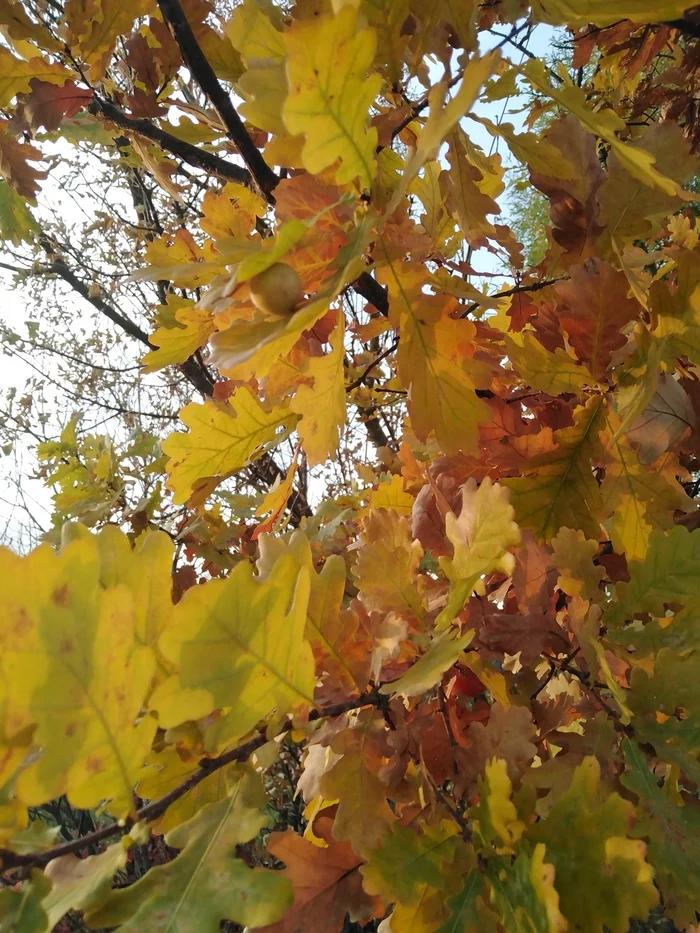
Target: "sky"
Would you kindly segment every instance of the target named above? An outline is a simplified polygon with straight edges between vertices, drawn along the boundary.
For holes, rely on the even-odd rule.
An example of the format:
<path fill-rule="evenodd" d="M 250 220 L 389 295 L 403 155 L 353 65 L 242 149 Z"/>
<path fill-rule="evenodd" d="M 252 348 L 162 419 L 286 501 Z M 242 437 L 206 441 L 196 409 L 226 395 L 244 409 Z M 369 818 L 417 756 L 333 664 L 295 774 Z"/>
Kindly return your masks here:
<path fill-rule="evenodd" d="M 48 528 L 51 511 L 51 494 L 41 481 L 32 478 L 35 466 L 31 443 L 18 446 L 7 458 L 0 451 L 0 541 L 18 546 L 19 520 L 25 518 L 17 511 L 23 497 L 40 522 Z M 4 288 L 0 305 L 0 319 L 17 333 L 24 334 L 30 298 L 24 291 L 13 286 L 12 275 L 0 269 L 0 287 Z M 474 113 L 497 123 L 510 122 L 520 131 L 523 127 L 523 115 L 519 112 L 526 102 L 517 96 L 504 101 L 476 103 Z M 0 357 L 0 396 L 4 396 L 7 389 L 15 388 L 19 397 L 33 372 L 25 362 L 6 352 Z M 58 202 L 71 220 L 78 220 L 81 212 L 79 205 L 60 189 L 60 165 L 51 171 L 43 186 L 41 197 L 44 201 Z M 510 164 L 507 151 L 501 140 L 494 140 L 484 127 L 470 120 L 465 120 L 463 124 L 471 139 L 487 153 L 502 151 L 505 164 Z M 540 24 L 530 35 L 527 46 L 534 55 L 543 56 L 550 50 L 555 30 Z M 481 249 L 472 261 L 479 272 L 490 273 L 498 271 L 497 258 Z M 77 296 L 73 300 L 76 315 L 88 324 L 95 313 L 91 306 Z M 505 44 L 503 54 L 515 63 L 521 63 L 526 57 L 518 50 Z M 22 475 L 21 490 L 14 489 L 7 477 L 18 472 L 13 458 L 18 458 Z M 485 34 L 482 38 L 482 52 L 500 43 L 499 38 Z M 4 254 L 0 242 L 0 260 L 13 264 L 13 258 Z M 508 204 L 502 197 L 503 219 L 508 220 Z M 498 31 L 506 34 L 508 27 L 503 25 Z M 436 67 L 436 81 L 441 74 Z"/>

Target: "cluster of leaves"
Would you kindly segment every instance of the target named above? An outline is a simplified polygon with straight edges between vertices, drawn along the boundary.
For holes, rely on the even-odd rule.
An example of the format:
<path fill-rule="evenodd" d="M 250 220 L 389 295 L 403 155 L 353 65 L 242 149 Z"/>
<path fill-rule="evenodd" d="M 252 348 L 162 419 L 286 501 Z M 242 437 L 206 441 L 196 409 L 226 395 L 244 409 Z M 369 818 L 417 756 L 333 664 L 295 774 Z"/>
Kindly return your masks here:
<path fill-rule="evenodd" d="M 0 550 L 0 929 L 43 933 L 77 910 L 89 928 L 217 933 L 222 921 L 284 933 L 337 933 L 349 922 L 381 922 L 382 933 L 469 933 L 477 930 L 622 932 L 660 903 L 679 928 L 695 925 L 700 904 L 700 634 L 700 536 L 696 495 L 700 393 L 700 240 L 688 184 L 699 172 L 694 95 L 700 29 L 682 0 L 557 0 L 427 3 L 416 0 L 302 0 L 291 9 L 257 0 L 213 8 L 204 0 L 50 0 L 46 3 L 0 1 L 0 231 L 13 250 L 24 243 L 45 257 L 40 273 L 60 279 L 148 352 L 141 360 L 146 374 L 172 367 L 204 397 L 181 408 L 181 425 L 162 440 L 142 432 L 123 445 L 70 424 L 37 452 L 57 510 L 53 538 L 25 556 Z M 156 284 L 150 337 L 115 305 L 113 295 L 80 279 L 34 201 L 46 178 L 32 140 L 116 150 L 146 230 L 130 281 Z M 528 268 L 513 230 L 497 221 L 505 171 L 502 158 L 477 146 L 468 128 L 475 126 L 507 147 L 549 210 L 545 256 Z M 534 57 L 519 65 L 506 57 L 538 23 L 571 28 L 578 80 Z M 292 748 L 299 749 L 300 826 L 267 833 L 276 798 L 275 770 Z M 59 799 L 98 815 L 95 829 L 62 843 L 30 814 Z M 533 94 L 523 131 L 477 113 L 479 103 L 507 101 L 525 87 Z M 471 282 L 484 255 L 515 279 L 486 293 Z M 134 881 L 126 866 L 153 836 L 164 837 L 157 864 Z M 237 478 L 271 487 L 255 498 L 243 496 Z M 309 504 L 309 470 L 324 499 L 315 511 Z M 337 459 L 352 473 L 337 485 L 329 465 Z M 357 425 L 366 427 L 372 445 L 356 445 Z M 160 188 L 165 215 L 144 178 Z M 281 468 L 274 453 L 292 448 Z"/>

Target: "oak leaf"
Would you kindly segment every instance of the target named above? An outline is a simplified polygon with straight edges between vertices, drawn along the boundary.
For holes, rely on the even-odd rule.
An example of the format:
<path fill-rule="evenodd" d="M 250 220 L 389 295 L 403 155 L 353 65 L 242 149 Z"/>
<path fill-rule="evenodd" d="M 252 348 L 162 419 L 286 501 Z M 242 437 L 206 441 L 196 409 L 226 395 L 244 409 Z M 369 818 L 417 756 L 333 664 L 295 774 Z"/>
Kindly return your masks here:
<path fill-rule="evenodd" d="M 359 598 L 369 610 L 393 611 L 409 619 L 421 618 L 423 614 L 423 603 L 416 584 L 419 567 L 423 554 L 420 544 L 412 539 L 409 523 L 394 510 L 372 509 L 364 519 L 361 542 L 356 562 L 352 570 L 359 592 Z"/>
<path fill-rule="evenodd" d="M 521 777 L 537 753 L 537 748 L 533 742 L 537 731 L 528 708 L 514 706 L 507 708 L 497 702 L 492 706 L 487 724 L 473 723 L 467 730 L 468 747 L 459 746 L 455 751 L 460 765 L 457 779 L 460 794 L 468 795 L 479 776 L 483 774 L 488 762 L 494 758 L 500 759 L 506 769 L 510 783 L 518 787 Z"/>
<path fill-rule="evenodd" d="M 50 131 L 57 130 L 64 119 L 73 117 L 90 103 L 93 95 L 91 91 L 79 87 L 71 80 L 60 86 L 52 83 L 32 78 L 30 82 L 31 91 L 22 96 L 18 107 L 23 118 L 34 132 L 43 127 Z"/>
<path fill-rule="evenodd" d="M 445 865 L 453 861 L 459 840 L 458 828 L 453 821 L 444 820 L 434 825 L 424 824 L 419 827 L 395 824 L 390 834 L 382 839 L 381 847 L 370 851 L 367 855 L 367 862 L 361 869 L 364 889 L 370 894 L 380 895 L 386 903 L 400 902 L 405 905 L 413 904 L 419 897 L 422 885 L 428 885 L 436 889 L 442 888 L 445 883 Z"/>
<path fill-rule="evenodd" d="M 209 804 L 189 821 L 170 832 L 166 838 L 167 845 L 182 851 L 169 863 L 151 868 L 147 874 L 129 887 L 113 892 L 104 905 L 88 914 L 87 920 L 93 928 L 119 926 L 126 933 L 147 929 L 156 933 L 217 933 L 222 920 L 230 920 L 252 928 L 264 926 L 279 919 L 292 900 L 291 885 L 281 874 L 262 868 L 251 868 L 235 854 L 237 846 L 250 841 L 268 824 L 269 818 L 265 810 L 266 798 L 260 777 L 256 774 L 243 772 L 227 797 L 218 803 Z"/>
<path fill-rule="evenodd" d="M 537 19 L 550 25 L 585 26 L 592 24 L 599 26 L 607 26 L 623 20 L 630 20 L 636 23 L 661 22 L 682 17 L 687 8 L 687 0 L 622 0 L 613 10 L 606 0 L 533 0 L 533 11 Z"/>
<path fill-rule="evenodd" d="M 279 923 L 265 928 L 263 933 L 339 933 L 348 914 L 352 922 L 365 922 L 374 916 L 381 915 L 384 909 L 379 899 L 368 895 L 362 890 L 362 879 L 359 872 L 362 861 L 347 842 L 337 842 L 331 835 L 328 818 L 321 816 L 314 822 L 314 829 L 326 843 L 326 848 L 321 848 L 304 840 L 292 830 L 272 833 L 268 838 L 267 847 L 269 852 L 286 865 L 283 876 L 291 881 L 294 897 L 293 903 Z"/>
<path fill-rule="evenodd" d="M 558 585 L 569 596 L 579 596 L 585 600 L 599 601 L 604 597 L 599 585 L 605 575 L 604 569 L 594 563 L 599 551 L 598 541 L 586 539 L 582 531 L 563 527 L 551 541 L 554 562 L 559 574 Z"/>
<path fill-rule="evenodd" d="M 569 280 L 557 282 L 554 288 L 566 306 L 558 312 L 560 321 L 578 358 L 589 364 L 592 375 L 597 379 L 604 379 L 614 351 L 625 345 L 627 338 L 624 332 L 626 326 L 638 316 L 642 309 L 636 299 L 628 297 L 629 285 L 625 276 L 606 263 L 592 259 L 584 265 L 570 267 Z"/>
<path fill-rule="evenodd" d="M 600 782 L 600 766 L 596 758 L 587 757 L 572 775 L 570 788 L 556 801 L 546 819 L 528 828 L 527 835 L 533 842 L 546 844 L 546 859 L 554 865 L 561 910 L 568 923 L 599 933 L 606 927 L 615 933 L 627 933 L 631 916 L 645 918 L 658 901 L 658 894 L 653 884 L 653 872 L 646 859 L 646 847 L 641 840 L 627 838 L 634 818 L 633 806 L 616 793 L 609 794 Z"/>
<path fill-rule="evenodd" d="M 49 917 L 49 929 L 54 929 L 57 923 L 71 910 L 82 911 L 88 914 L 101 906 L 110 894 L 115 873 L 124 869 L 127 863 L 128 852 L 133 842 L 144 843 L 148 838 L 148 830 L 140 823 L 132 828 L 132 834 L 124 836 L 117 842 L 99 854 L 80 859 L 71 854 L 52 859 L 44 871 L 54 886 L 42 904 Z"/>
<path fill-rule="evenodd" d="M 636 838 L 649 838 L 649 859 L 655 869 L 657 882 L 663 894 L 667 911 L 679 928 L 695 921 L 696 894 L 700 880 L 700 817 L 696 809 L 690 806 L 682 806 L 668 776 L 661 787 L 658 777 L 650 771 L 647 759 L 637 742 L 627 738 L 623 740 L 623 751 L 627 769 L 620 779 L 625 787 L 637 796 L 636 819 L 630 834 Z"/>
<path fill-rule="evenodd" d="M 5 120 L 0 120 L 0 176 L 20 195 L 25 198 L 34 199 L 39 189 L 38 181 L 46 177 L 46 173 L 38 170 L 29 163 L 43 158 L 42 153 L 34 146 L 24 143 L 20 143 L 9 130 L 9 122 Z"/>
<path fill-rule="evenodd" d="M 509 549 L 520 542 L 520 532 L 514 521 L 514 510 L 510 503 L 508 491 L 502 486 L 493 483 L 488 476 L 477 486 L 473 478 L 462 487 L 462 501 L 459 517 L 450 511 L 446 518 L 446 533 L 454 548 L 453 558 L 440 557 L 440 565 L 451 583 L 449 602 L 438 619 L 438 626 L 444 626 L 457 614 L 479 583 L 482 577 L 498 570 L 510 576 L 514 568 L 514 559 Z"/>
<path fill-rule="evenodd" d="M 74 76 L 61 65 L 56 63 L 50 63 L 42 57 L 37 56 L 27 60 L 18 58 L 8 49 L 3 46 L 0 50 L 0 107 L 6 107 L 18 93 L 28 93 L 31 89 L 31 83 L 34 78 L 46 82 L 61 85 Z"/>
<path fill-rule="evenodd" d="M 301 385 L 291 403 L 291 409 L 301 416 L 298 431 L 310 466 L 314 467 L 336 457 L 339 437 L 346 420 L 346 404 L 344 380 L 344 318 L 341 314 L 338 324 L 330 338 L 331 352 L 321 357 L 310 357 L 307 374 L 313 378 L 313 386 Z"/>
<path fill-rule="evenodd" d="M 520 381 L 534 389 L 540 390 L 553 396 L 570 393 L 578 395 L 587 387 L 595 387 L 596 380 L 588 369 L 573 359 L 564 349 L 556 348 L 553 352 L 546 349 L 532 333 L 527 331 L 516 337 L 506 336 L 505 341 L 506 352 L 516 372 L 520 377 Z"/>
<path fill-rule="evenodd" d="M 286 64 L 290 87 L 283 111 L 284 124 L 292 134 L 306 134 L 302 154 L 303 166 L 312 174 L 318 174 L 340 160 L 335 176 L 339 184 L 350 183 L 358 177 L 362 188 L 369 189 L 376 170 L 375 153 L 377 138 L 376 128 L 368 128 L 369 107 L 373 104 L 381 83 L 379 75 L 365 76 L 373 60 L 377 37 L 372 29 L 357 29 L 357 15 L 353 6 L 345 6 L 335 15 L 297 24 L 285 33 L 287 56 Z"/>
<path fill-rule="evenodd" d="M 593 462 L 603 456 L 599 433 L 605 427 L 605 401 L 600 397 L 594 397 L 576 412 L 574 426 L 556 431 L 554 435 L 556 445 L 554 450 L 535 457 L 521 469 L 525 476 L 503 479 L 503 485 L 510 489 L 518 525 L 531 530 L 538 540 L 550 540 L 563 525 L 579 529 L 588 537 L 595 539 L 599 536 L 599 523 L 602 518 L 603 501 L 593 471 Z"/>
<path fill-rule="evenodd" d="M 30 879 L 24 883 L 18 891 L 10 887 L 4 887 L 0 893 L 0 930 L 4 933 L 44 933 L 49 930 L 47 914 L 43 904 L 43 900 L 51 889 L 51 881 L 41 872 L 34 868 L 31 873 Z"/>
<path fill-rule="evenodd" d="M 142 360 L 146 372 L 153 372 L 170 365 L 183 363 L 199 349 L 204 346 L 215 327 L 213 317 L 209 312 L 196 309 L 193 301 L 186 299 L 179 299 L 175 296 L 168 296 L 168 305 L 174 309 L 174 327 L 159 326 L 149 339 L 150 343 L 157 348 L 146 353 Z"/>
<path fill-rule="evenodd" d="M 472 629 L 460 635 L 457 629 L 451 628 L 441 634 L 433 637 L 426 652 L 398 679 L 383 685 L 380 689 L 381 694 L 395 694 L 407 697 L 419 696 L 432 688 L 441 680 L 442 676 L 460 657 L 475 635 Z"/>
<path fill-rule="evenodd" d="M 2 666 L 8 686 L 7 724 L 14 723 L 13 732 L 35 723 L 34 742 L 44 750 L 39 759 L 18 776 L 19 799 L 36 806 L 66 792 L 74 806 L 91 807 L 108 798 L 110 812 L 123 817 L 133 809 L 132 792 L 151 744 L 156 724 L 152 717 L 140 715 L 156 668 L 153 650 L 141 644 L 137 638 L 133 597 L 123 583 L 103 590 L 99 582 L 99 554 L 95 539 L 88 535 L 72 542 L 57 554 L 46 544 L 23 559 L 2 551 L 0 558 L 7 580 L 2 611 Z"/>
<path fill-rule="evenodd" d="M 259 721 L 275 711 L 281 716 L 293 709 L 313 705 L 314 665 L 311 650 L 304 637 L 309 589 L 309 570 L 300 567 L 292 554 L 281 556 L 263 582 L 256 578 L 247 562 L 238 563 L 227 578 L 189 589 L 175 608 L 173 623 L 160 639 L 160 650 L 178 671 L 157 690 L 151 702 L 166 727 L 204 716 L 217 707 L 231 708 L 229 713 L 218 725 L 219 740 L 230 742 L 246 734 Z"/>
<path fill-rule="evenodd" d="M 388 788 L 378 775 L 391 750 L 385 745 L 384 722 L 373 710 L 362 711 L 354 726 L 341 732 L 331 740 L 330 747 L 334 753 L 341 756 L 323 776 L 320 783 L 320 791 L 325 800 L 338 800 L 338 809 L 333 826 L 333 837 L 339 841 L 349 842 L 356 853 L 362 854 L 376 846 L 396 819 L 387 801 Z M 362 794 L 357 793 L 357 788 L 362 788 Z"/>
<path fill-rule="evenodd" d="M 587 130 L 604 139 L 616 154 L 621 163 L 629 174 L 650 187 L 657 187 L 669 195 L 681 194 L 681 190 L 677 182 L 655 169 L 655 157 L 645 150 L 631 144 L 622 142 L 617 133 L 625 128 L 625 123 L 613 109 L 607 108 L 594 111 L 587 102 L 585 92 L 574 84 L 568 76 L 563 76 L 560 84 L 552 85 L 547 74 L 546 67 L 542 61 L 532 59 L 521 71 L 534 88 L 549 97 L 566 110 L 578 118 Z"/>
<path fill-rule="evenodd" d="M 173 491 L 174 502 L 181 504 L 208 481 L 214 479 L 217 483 L 241 468 L 278 438 L 278 431 L 294 422 L 295 416 L 286 409 L 277 407 L 267 413 L 249 387 L 242 387 L 234 393 L 229 402 L 216 402 L 209 400 L 202 404 L 192 403 L 181 410 L 180 416 L 184 424 L 190 429 L 188 433 L 173 433 L 163 442 L 162 450 L 170 458 L 167 467 L 169 476 L 168 485 Z"/>

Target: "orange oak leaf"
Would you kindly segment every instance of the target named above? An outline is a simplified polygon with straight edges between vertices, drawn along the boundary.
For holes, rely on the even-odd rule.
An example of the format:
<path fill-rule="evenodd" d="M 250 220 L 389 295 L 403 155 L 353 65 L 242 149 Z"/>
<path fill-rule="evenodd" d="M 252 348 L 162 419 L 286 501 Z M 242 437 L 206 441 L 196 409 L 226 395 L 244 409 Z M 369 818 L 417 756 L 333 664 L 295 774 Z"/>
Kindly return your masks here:
<path fill-rule="evenodd" d="M 557 282 L 554 288 L 566 307 L 559 310 L 559 319 L 578 358 L 589 364 L 592 375 L 597 379 L 604 378 L 614 352 L 626 343 L 625 327 L 639 315 L 642 309 L 637 299 L 628 297 L 629 285 L 627 277 L 607 263 L 592 259 L 585 264 L 570 267 L 570 280 Z"/>
<path fill-rule="evenodd" d="M 331 834 L 332 821 L 324 812 L 314 822 L 314 834 L 327 844 L 322 848 L 307 841 L 291 830 L 271 833 L 267 845 L 268 851 L 286 865 L 284 875 L 291 881 L 295 900 L 279 923 L 261 929 L 261 933 L 333 933 L 342 929 L 346 915 L 354 922 L 364 922 L 383 913 L 383 905 L 379 897 L 367 895 L 363 889 L 359 867 L 364 861 L 356 855 L 348 843 L 335 841 Z"/>

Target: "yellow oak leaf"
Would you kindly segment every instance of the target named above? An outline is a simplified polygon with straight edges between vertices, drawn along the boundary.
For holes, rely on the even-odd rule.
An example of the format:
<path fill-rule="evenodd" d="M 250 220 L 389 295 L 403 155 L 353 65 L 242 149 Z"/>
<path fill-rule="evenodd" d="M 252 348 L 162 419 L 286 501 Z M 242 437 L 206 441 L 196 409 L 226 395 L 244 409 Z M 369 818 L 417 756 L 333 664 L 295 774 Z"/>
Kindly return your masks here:
<path fill-rule="evenodd" d="M 61 85 L 74 76 L 66 69 L 62 65 L 50 63 L 41 57 L 35 57 L 28 60 L 17 58 L 5 47 L 0 47 L 0 107 L 6 107 L 16 95 L 30 91 L 32 79 L 37 78 L 44 82 Z"/>
<path fill-rule="evenodd" d="M 576 175 L 576 171 L 570 160 L 564 156 L 558 148 L 536 134 L 531 132 L 515 133 L 513 124 L 506 122 L 495 123 L 484 117 L 471 114 L 469 118 L 483 125 L 493 137 L 503 138 L 514 156 L 522 162 L 528 165 L 531 171 L 553 176 L 560 179 L 573 179 Z"/>
<path fill-rule="evenodd" d="M 228 182 L 220 192 L 208 191 L 203 198 L 201 208 L 203 216 L 200 222 L 200 228 L 216 240 L 226 237 L 247 236 L 255 230 L 256 218 L 265 216 L 267 205 L 257 194 L 241 184 Z"/>
<path fill-rule="evenodd" d="M 291 403 L 291 409 L 302 417 L 297 429 L 310 466 L 314 467 L 336 457 L 340 431 L 346 420 L 346 404 L 344 378 L 344 316 L 340 313 L 337 325 L 330 338 L 332 352 L 321 357 L 312 357 L 309 361 L 308 374 L 314 379 L 313 386 L 301 385 Z"/>
<path fill-rule="evenodd" d="M 169 458 L 167 469 L 169 475 L 168 486 L 173 492 L 174 503 L 185 503 L 190 495 L 213 478 L 219 482 L 244 466 L 276 439 L 280 429 L 293 423 L 296 417 L 286 409 L 274 408 L 267 413 L 250 389 L 244 386 L 237 390 L 227 403 L 208 400 L 203 404 L 192 403 L 180 411 L 181 420 L 190 429 L 188 433 L 173 433 L 163 442 L 162 449 Z"/>
<path fill-rule="evenodd" d="M 158 639 L 171 623 L 173 610 L 172 595 L 172 570 L 175 547 L 173 541 L 164 531 L 150 531 L 140 536 L 133 547 L 128 537 L 112 525 L 106 525 L 95 538 L 100 556 L 99 580 L 104 588 L 125 585 L 132 594 L 134 611 L 134 635 L 138 642 L 157 651 Z"/>
<path fill-rule="evenodd" d="M 382 686 L 379 691 L 383 694 L 395 694 L 407 697 L 418 696 L 433 688 L 440 680 L 442 676 L 460 657 L 475 635 L 472 629 L 460 635 L 456 628 L 452 628 L 433 638 L 426 652 L 398 679 Z"/>
<path fill-rule="evenodd" d="M 565 25 L 572 28 L 593 25 L 603 27 L 626 20 L 638 23 L 656 23 L 682 18 L 688 7 L 689 0 L 619 0 L 613 5 L 607 0 L 532 0 L 533 14 L 538 21 L 554 25 Z"/>
<path fill-rule="evenodd" d="M 143 777 L 139 782 L 137 789 L 139 796 L 148 800 L 156 800 L 168 793 L 188 779 L 199 767 L 200 755 L 183 757 L 175 746 L 168 745 L 161 752 L 152 754 L 147 761 Z M 193 817 L 206 805 L 220 801 L 228 795 L 235 768 L 222 768 L 215 771 L 181 797 L 172 803 L 161 817 L 151 825 L 156 832 L 165 834 Z"/>
<path fill-rule="evenodd" d="M 524 384 L 553 396 L 570 393 L 579 395 L 585 387 L 595 387 L 597 383 L 586 366 L 576 361 L 564 349 L 556 348 L 554 352 L 547 350 L 530 331 L 513 336 L 507 335 L 505 339 L 506 352 L 510 361 Z"/>
<path fill-rule="evenodd" d="M 266 12 L 257 0 L 244 0 L 233 12 L 231 19 L 225 27 L 225 31 L 249 68 L 251 61 L 263 60 L 282 61 L 285 55 L 284 35 L 271 20 L 270 15 L 278 12 L 273 6 L 268 7 Z"/>
<path fill-rule="evenodd" d="M 462 503 L 459 518 L 451 510 L 446 517 L 446 534 L 454 548 L 453 558 L 440 557 L 440 564 L 451 584 L 448 603 L 436 622 L 440 628 L 446 626 L 461 609 L 484 575 L 498 570 L 507 575 L 512 574 L 516 561 L 508 549 L 520 543 L 520 532 L 514 520 L 514 509 L 510 502 L 509 491 L 503 486 L 494 483 L 487 476 L 478 487 L 473 477 L 462 488 Z"/>
<path fill-rule="evenodd" d="M 535 89 L 549 97 L 565 109 L 577 117 L 587 130 L 605 140 L 616 154 L 622 166 L 635 178 L 652 187 L 656 186 L 668 194 L 681 194 L 681 190 L 677 182 L 658 171 L 655 167 L 655 158 L 648 151 L 624 142 L 616 134 L 627 127 L 623 119 L 612 109 L 593 110 L 587 102 L 584 90 L 573 84 L 563 68 L 561 73 L 562 83 L 553 86 L 548 77 L 545 64 L 540 60 L 531 60 L 521 71 Z"/>
<path fill-rule="evenodd" d="M 416 584 L 419 565 L 423 556 L 423 549 L 419 541 L 413 541 L 409 522 L 394 510 L 372 509 L 364 519 L 360 546 L 357 552 L 357 560 L 352 570 L 359 592 L 359 597 L 368 610 L 392 611 L 410 619 L 421 618 L 423 614 L 423 603 Z"/>
<path fill-rule="evenodd" d="M 160 650 L 178 671 L 153 694 L 152 703 L 165 727 L 172 727 L 188 720 L 201 718 L 217 707 L 231 710 L 216 727 L 221 741 L 231 743 L 252 729 L 257 722 L 275 712 L 282 717 L 291 710 L 313 705 L 314 665 L 311 649 L 304 636 L 310 585 L 308 568 L 300 567 L 293 554 L 286 554 L 277 561 L 264 581 L 254 576 L 252 566 L 245 561 L 237 564 L 226 580 L 215 580 L 187 591 L 176 607 L 173 625 L 160 638 Z"/>
<path fill-rule="evenodd" d="M 43 753 L 17 777 L 18 798 L 35 807 L 65 793 L 74 806 L 88 808 L 107 798 L 110 812 L 123 817 L 133 810 L 132 790 L 138 780 L 155 731 L 155 719 L 141 714 L 155 671 L 155 654 L 137 638 L 133 595 L 123 583 L 103 589 L 100 585 L 100 557 L 96 539 L 88 535 L 70 542 L 58 554 L 45 544 L 24 558 L 3 555 L 6 570 L 3 605 L 0 614 L 2 669 L 9 689 L 5 728 L 12 733 L 35 723 L 34 741 Z"/>
<path fill-rule="evenodd" d="M 516 807 L 512 801 L 513 788 L 509 775 L 507 762 L 501 758 L 494 757 L 485 766 L 484 776 L 479 782 L 480 803 L 471 811 L 475 825 L 475 832 L 479 841 L 479 845 L 486 853 L 507 854 L 515 854 L 515 848 L 526 828 L 525 824 L 519 819 Z"/>
<path fill-rule="evenodd" d="M 73 55 L 87 64 L 87 75 L 96 82 L 102 77 L 110 61 L 112 52 L 119 36 L 130 33 L 135 19 L 150 14 L 155 8 L 154 0 L 125 0 L 115 3 L 104 0 L 68 0 L 64 11 L 63 20 L 65 40 Z"/>
<path fill-rule="evenodd" d="M 437 160 L 427 161 L 423 174 L 414 179 L 409 186 L 410 193 L 416 195 L 422 203 L 425 211 L 420 217 L 421 224 L 437 249 L 444 253 L 447 242 L 455 234 L 455 224 L 445 208 L 445 199 L 439 183 L 442 167 Z M 454 241 L 452 250 L 448 249 L 447 254 L 453 254 L 458 247 L 458 241 Z"/>
<path fill-rule="evenodd" d="M 154 372 L 167 366 L 185 362 L 194 352 L 204 346 L 216 327 L 211 313 L 196 308 L 193 301 L 182 299 L 183 303 L 174 313 L 176 327 L 158 327 L 149 339 L 151 344 L 158 348 L 148 352 L 141 360 L 146 372 Z"/>
<path fill-rule="evenodd" d="M 376 74 L 365 77 L 373 61 L 376 45 L 376 34 L 372 28 L 357 30 L 357 13 L 352 5 L 346 5 L 334 16 L 327 15 L 313 20 L 295 23 L 285 34 L 289 91 L 283 110 L 284 123 L 292 134 L 306 134 L 302 155 L 304 167 L 314 175 L 341 161 L 336 170 L 337 183 L 344 184 L 358 179 L 362 188 L 369 189 L 376 171 L 377 130 L 368 126 L 369 114 L 382 83 L 381 77 Z"/>
<path fill-rule="evenodd" d="M 672 524 L 672 516 L 675 510 L 689 511 L 694 504 L 676 478 L 678 469 L 668 455 L 649 465 L 641 463 L 639 455 L 632 445 L 629 435 L 620 437 L 608 447 L 610 455 L 601 489 L 606 512 L 611 515 L 609 530 L 615 552 L 626 554 L 627 560 L 642 560 L 646 557 L 651 533 L 654 528 L 669 528 Z M 668 461 L 666 469 L 664 461 Z"/>
<path fill-rule="evenodd" d="M 415 497 L 405 491 L 403 478 L 399 474 L 394 474 L 389 481 L 380 483 L 377 488 L 371 491 L 368 504 L 362 514 L 369 514 L 370 510 L 385 509 L 394 511 L 403 516 L 411 516 Z"/>
<path fill-rule="evenodd" d="M 570 925 L 601 933 L 605 927 L 615 933 L 627 933 L 630 917 L 647 917 L 650 911 L 658 902 L 658 894 L 653 883 L 653 870 L 646 860 L 646 846 L 642 841 L 630 839 L 626 836 L 635 820 L 633 805 L 616 793 L 608 794 L 605 786 L 601 784 L 600 765 L 595 757 L 586 757 L 573 773 L 569 788 L 556 800 L 547 818 L 529 826 L 526 834 L 533 842 L 546 844 L 547 861 L 554 865 L 561 910 Z"/>
<path fill-rule="evenodd" d="M 558 586 L 569 596 L 578 596 L 583 599 L 597 602 L 603 599 L 604 594 L 599 585 L 605 575 L 604 567 L 594 564 L 594 559 L 598 556 L 599 548 L 598 542 L 586 539 L 582 531 L 563 527 L 551 541 L 555 565 L 559 573 Z"/>
<path fill-rule="evenodd" d="M 500 59 L 499 50 L 492 50 L 482 57 L 472 57 L 464 68 L 462 81 L 458 90 L 451 99 L 446 102 L 447 82 L 441 82 L 433 86 L 429 95 L 429 115 L 425 125 L 418 139 L 416 150 L 406 166 L 405 175 L 410 180 L 427 160 L 435 157 L 443 141 L 451 130 L 474 104 L 484 83 L 493 73 Z"/>
<path fill-rule="evenodd" d="M 279 521 L 292 492 L 294 479 L 296 474 L 298 461 L 298 448 L 284 478 L 280 476 L 275 484 L 265 496 L 256 510 L 256 517 L 261 517 L 270 513 L 267 519 L 256 527 L 253 533 L 254 541 L 261 533 L 271 532 Z"/>
<path fill-rule="evenodd" d="M 288 549 L 295 557 L 300 567 L 308 568 L 311 582 L 307 613 L 306 637 L 311 645 L 316 662 L 317 677 L 334 688 L 363 690 L 369 676 L 370 659 L 358 634 L 359 618 L 351 608 L 343 609 L 347 577 L 345 560 L 337 553 L 327 557 L 320 572 L 315 571 L 309 539 L 298 528 L 290 538 Z M 263 534 L 260 539 L 260 557 L 256 563 L 261 576 L 265 576 L 276 558 L 288 551 L 282 539 Z"/>

